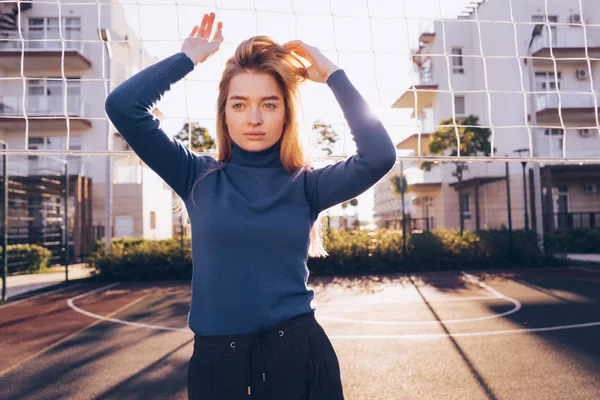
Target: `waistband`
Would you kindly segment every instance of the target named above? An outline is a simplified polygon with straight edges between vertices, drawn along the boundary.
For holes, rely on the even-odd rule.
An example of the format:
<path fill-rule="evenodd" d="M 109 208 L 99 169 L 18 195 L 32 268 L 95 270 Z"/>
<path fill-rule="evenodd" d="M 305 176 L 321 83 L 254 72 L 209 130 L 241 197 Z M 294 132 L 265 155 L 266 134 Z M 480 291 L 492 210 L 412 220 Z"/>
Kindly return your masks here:
<path fill-rule="evenodd" d="M 303 337 L 318 325 L 314 311 L 293 317 L 278 324 L 262 331 L 261 336 L 265 338 L 277 339 L 279 341 L 290 341 L 299 337 Z M 204 352 L 213 353 L 221 353 L 225 351 L 230 351 L 234 348 L 230 344 L 235 343 L 235 351 L 242 351 L 251 347 L 253 339 L 257 333 L 249 333 L 247 334 L 221 335 L 209 336 L 200 336 L 194 335 L 194 349 Z"/>

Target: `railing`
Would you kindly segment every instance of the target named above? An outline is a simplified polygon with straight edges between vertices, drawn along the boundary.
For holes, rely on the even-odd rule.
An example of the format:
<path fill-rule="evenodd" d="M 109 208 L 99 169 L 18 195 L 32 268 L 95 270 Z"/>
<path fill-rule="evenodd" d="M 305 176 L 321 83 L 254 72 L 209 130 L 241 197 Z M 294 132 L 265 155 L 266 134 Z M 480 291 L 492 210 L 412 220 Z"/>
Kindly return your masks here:
<path fill-rule="evenodd" d="M 600 229 L 600 211 L 596 212 L 564 212 L 560 213 L 544 214 L 544 230 L 546 231 L 550 230 L 550 226 L 557 230 L 586 229 Z"/>
<path fill-rule="evenodd" d="M 25 97 L 25 108 L 27 116 L 58 116 L 65 115 L 64 102 L 64 96 L 60 95 L 29 95 Z M 0 96 L 0 115 L 13 116 L 24 116 L 23 107 L 23 100 L 22 96 Z M 67 97 L 67 116 L 84 116 L 87 109 L 87 104 L 80 95 L 71 95 Z"/>
<path fill-rule="evenodd" d="M 138 165 L 118 165 L 115 167 L 114 174 L 113 183 L 118 184 L 140 184 L 142 181 L 142 166 Z"/>
<path fill-rule="evenodd" d="M 428 85 L 433 84 L 435 83 L 434 78 L 433 72 L 429 70 L 425 70 L 421 69 L 419 72 L 420 84 L 423 85 Z"/>
<path fill-rule="evenodd" d="M 587 31 L 580 27 L 561 26 L 552 27 L 552 43 L 550 40 L 550 34 L 547 27 L 544 28 L 541 35 L 537 36 L 534 40 L 531 47 L 532 55 L 543 48 L 579 48 L 583 49 L 585 46 L 584 34 Z M 588 48 L 594 47 L 598 47 L 600 41 L 595 36 L 590 34 L 590 30 L 588 28 L 587 43 Z"/>
<path fill-rule="evenodd" d="M 442 168 L 432 168 L 431 171 L 426 171 L 416 166 L 414 167 L 405 168 L 403 172 L 406 179 L 408 185 L 430 183 L 438 183 L 442 182 Z"/>
<path fill-rule="evenodd" d="M 570 94 L 566 92 L 562 92 L 560 95 L 560 109 L 577 108 L 592 108 L 596 107 L 592 94 Z M 559 95 L 555 92 L 551 92 L 546 94 L 540 94 L 536 95 L 536 111 L 553 108 L 554 109 L 559 109 Z M 597 101 L 600 107 L 600 97 Z"/>
<path fill-rule="evenodd" d="M 23 45 L 25 51 L 62 51 L 63 45 L 59 37 L 44 37 L 44 31 L 26 32 L 22 32 L 23 40 L 21 40 L 21 36 L 16 32 L 4 32 L 0 33 L 0 51 L 20 51 Z M 73 50 L 85 55 L 85 48 L 86 42 L 81 41 L 81 34 L 78 32 L 74 34 L 67 35 L 67 32 L 63 32 L 64 47 L 65 51 Z M 56 36 L 59 32 L 52 32 L 52 35 Z M 47 35 L 51 32 L 46 32 Z"/>
<path fill-rule="evenodd" d="M 435 228 L 434 217 L 427 218 L 406 218 L 406 227 L 407 231 L 411 232 L 417 230 L 423 231 L 427 231 L 431 230 Z M 385 221 L 385 227 L 389 229 L 402 229 L 402 218 Z"/>

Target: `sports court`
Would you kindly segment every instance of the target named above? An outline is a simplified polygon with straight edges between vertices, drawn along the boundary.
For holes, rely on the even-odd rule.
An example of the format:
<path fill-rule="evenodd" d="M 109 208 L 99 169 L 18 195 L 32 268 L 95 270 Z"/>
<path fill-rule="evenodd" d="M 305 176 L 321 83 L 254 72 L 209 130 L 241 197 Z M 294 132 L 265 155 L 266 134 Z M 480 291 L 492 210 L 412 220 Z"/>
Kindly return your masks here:
<path fill-rule="evenodd" d="M 346 399 L 591 399 L 600 397 L 600 306 L 600 270 L 592 267 L 500 271 L 484 273 L 458 272 L 362 277 L 312 278 L 308 284 L 316 290 L 317 318 L 330 337 L 339 356 Z M 186 399 L 186 371 L 193 344 L 193 335 L 185 325 L 190 299 L 189 285 L 184 282 L 145 283 L 95 283 L 75 281 L 29 297 L 15 299 L 0 306 L 0 398 L 5 399 L 159 399 Z"/>

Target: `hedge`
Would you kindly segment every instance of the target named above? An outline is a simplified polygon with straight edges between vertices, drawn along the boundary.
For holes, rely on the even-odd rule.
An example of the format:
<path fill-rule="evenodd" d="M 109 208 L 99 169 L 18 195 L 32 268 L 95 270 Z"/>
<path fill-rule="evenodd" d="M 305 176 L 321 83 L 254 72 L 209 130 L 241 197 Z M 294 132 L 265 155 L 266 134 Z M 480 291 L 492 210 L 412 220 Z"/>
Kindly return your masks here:
<path fill-rule="evenodd" d="M 52 255 L 51 251 L 41 246 L 33 244 L 16 244 L 16 245 L 7 245 L 8 261 L 7 259 L 8 271 L 10 273 L 19 273 L 23 272 L 32 273 L 46 268 Z M 0 246 L 0 257 L 3 257 L 3 250 Z"/>
<path fill-rule="evenodd" d="M 431 232 L 415 233 L 408 236 L 406 258 L 402 251 L 402 232 L 393 230 L 379 229 L 374 231 L 352 230 L 332 230 L 325 238 L 325 246 L 329 253 L 327 258 L 308 258 L 308 267 L 312 275 L 347 275 L 392 273 L 412 271 L 429 271 L 494 268 L 529 267 L 542 265 L 545 261 L 538 251 L 535 233 L 530 231 L 513 231 L 513 250 L 509 252 L 509 235 L 507 230 L 473 232 L 465 231 L 462 235 L 456 230 L 437 229 Z M 104 250 L 105 241 L 99 241 L 88 261 L 100 278 L 125 281 L 179 279 L 190 279 L 192 274 L 190 240 L 185 238 L 183 254 L 180 239 L 150 240 L 126 238 L 112 240 L 109 255 Z"/>

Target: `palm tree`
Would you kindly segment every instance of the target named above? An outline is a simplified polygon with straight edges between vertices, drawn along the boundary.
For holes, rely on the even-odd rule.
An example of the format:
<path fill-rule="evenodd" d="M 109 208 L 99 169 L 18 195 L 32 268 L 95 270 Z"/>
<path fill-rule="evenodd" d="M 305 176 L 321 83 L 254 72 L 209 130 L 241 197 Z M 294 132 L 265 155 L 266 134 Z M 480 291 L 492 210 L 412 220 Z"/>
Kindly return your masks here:
<path fill-rule="evenodd" d="M 401 198 L 402 206 L 402 226 L 403 254 L 404 258 L 406 255 L 406 226 L 405 203 L 405 195 L 408 186 L 406 178 L 403 173 L 402 161 L 401 164 L 401 175 L 396 174 L 391 176 L 389 180 L 391 186 L 391 190 L 394 195 Z"/>

